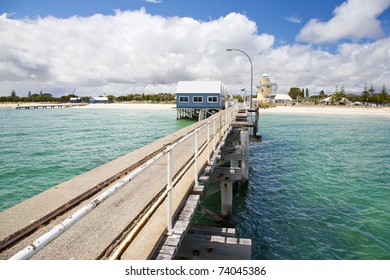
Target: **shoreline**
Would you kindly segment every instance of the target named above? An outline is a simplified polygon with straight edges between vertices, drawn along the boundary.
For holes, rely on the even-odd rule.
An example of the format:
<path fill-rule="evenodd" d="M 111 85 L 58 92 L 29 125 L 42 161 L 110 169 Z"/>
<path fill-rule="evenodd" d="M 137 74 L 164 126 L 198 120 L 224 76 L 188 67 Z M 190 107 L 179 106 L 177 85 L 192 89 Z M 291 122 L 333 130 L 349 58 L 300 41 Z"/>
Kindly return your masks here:
<path fill-rule="evenodd" d="M 146 110 L 169 110 L 175 108 L 177 104 L 154 103 L 113 103 L 103 104 L 93 103 L 95 104 L 90 104 L 71 107 L 70 109 L 125 109 Z M 55 103 L 35 103 L 32 102 L 28 103 L 0 103 L 0 109 L 14 109 L 18 106 L 39 105 L 44 105 L 57 104 Z"/>
<path fill-rule="evenodd" d="M 102 104 L 98 104 L 94 103 L 96 104 L 90 104 L 83 106 L 76 106 L 71 108 L 74 109 L 124 109 L 143 110 L 169 110 L 174 109 L 176 105 L 175 104 L 143 103 L 116 103 Z"/>
<path fill-rule="evenodd" d="M 277 106 L 259 110 L 260 115 L 315 115 L 338 116 L 349 116 L 372 117 L 390 118 L 390 107 L 382 107 L 384 106 L 376 107 L 352 106 L 328 106 L 330 105 L 320 106 Z M 87 109 L 119 109 L 142 110 L 173 110 L 176 108 L 176 104 L 153 103 L 110 103 L 108 104 L 90 104 L 68 108 L 73 110 L 78 109 L 84 110 Z M 0 103 L 0 109 L 13 109 L 18 106 L 29 105 L 52 104 L 53 103 Z"/>

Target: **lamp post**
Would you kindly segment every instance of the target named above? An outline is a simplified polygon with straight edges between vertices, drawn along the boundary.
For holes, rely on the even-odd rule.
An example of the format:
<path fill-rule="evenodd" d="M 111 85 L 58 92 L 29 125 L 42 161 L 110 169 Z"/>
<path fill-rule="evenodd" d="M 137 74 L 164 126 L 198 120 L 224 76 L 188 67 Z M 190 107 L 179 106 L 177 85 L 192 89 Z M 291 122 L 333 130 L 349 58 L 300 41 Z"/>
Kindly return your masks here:
<path fill-rule="evenodd" d="M 252 61 L 248 54 L 243 51 L 239 49 L 229 48 L 230 49 L 226 49 L 226 51 L 238 51 L 244 54 L 249 60 L 251 67 L 251 91 L 249 101 L 249 107 L 251 110 L 252 106 L 252 102 L 253 88 L 253 66 Z"/>

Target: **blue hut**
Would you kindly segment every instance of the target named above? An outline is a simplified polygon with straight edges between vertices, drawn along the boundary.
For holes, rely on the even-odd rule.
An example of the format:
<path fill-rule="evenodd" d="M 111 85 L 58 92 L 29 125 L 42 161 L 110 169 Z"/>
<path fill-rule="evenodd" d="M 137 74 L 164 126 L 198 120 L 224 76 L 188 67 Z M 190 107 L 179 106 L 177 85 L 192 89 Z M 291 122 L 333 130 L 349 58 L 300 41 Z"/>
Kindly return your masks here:
<path fill-rule="evenodd" d="M 183 118 L 197 118 L 202 119 L 224 108 L 224 100 L 227 91 L 225 85 L 220 81 L 179 81 L 176 93 L 176 104 L 178 115 L 178 119 Z"/>

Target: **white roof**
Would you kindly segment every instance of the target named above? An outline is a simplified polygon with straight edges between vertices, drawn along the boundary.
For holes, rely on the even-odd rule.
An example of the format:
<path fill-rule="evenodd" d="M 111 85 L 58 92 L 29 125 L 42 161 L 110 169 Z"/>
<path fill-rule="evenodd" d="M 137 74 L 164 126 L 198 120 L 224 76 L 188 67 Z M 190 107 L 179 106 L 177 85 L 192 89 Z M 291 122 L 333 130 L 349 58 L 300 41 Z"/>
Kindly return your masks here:
<path fill-rule="evenodd" d="M 108 97 L 92 97 L 92 99 L 97 100 L 104 101 L 108 100 Z"/>
<path fill-rule="evenodd" d="M 287 100 L 292 101 L 293 99 L 287 94 L 280 93 L 276 94 L 274 99 L 277 100 Z"/>
<path fill-rule="evenodd" d="M 225 94 L 226 93 L 226 89 L 224 84 L 220 81 L 179 81 L 176 93 L 221 93 Z"/>

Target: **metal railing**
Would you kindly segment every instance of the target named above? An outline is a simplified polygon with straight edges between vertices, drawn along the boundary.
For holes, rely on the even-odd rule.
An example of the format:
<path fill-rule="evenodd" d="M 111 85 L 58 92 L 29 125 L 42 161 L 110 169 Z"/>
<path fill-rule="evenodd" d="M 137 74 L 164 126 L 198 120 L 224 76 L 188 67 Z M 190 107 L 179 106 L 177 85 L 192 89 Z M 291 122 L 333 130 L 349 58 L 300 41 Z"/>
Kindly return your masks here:
<path fill-rule="evenodd" d="M 210 163 L 211 155 L 211 148 L 214 153 L 218 144 L 223 135 L 227 134 L 236 110 L 235 106 L 226 109 L 210 117 L 211 119 L 190 132 L 175 142 L 168 146 L 161 152 L 138 167 L 118 182 L 95 198 L 48 232 L 44 234 L 37 239 L 30 245 L 26 247 L 11 257 L 12 260 L 23 259 L 28 259 L 44 248 L 48 244 L 79 221 L 99 205 L 121 189 L 144 171 L 167 154 L 167 184 L 166 189 L 149 209 L 137 224 L 120 244 L 109 259 L 117 259 L 154 212 L 163 202 L 167 197 L 167 234 L 172 234 L 172 220 L 173 216 L 172 201 L 172 191 L 174 187 L 191 166 L 194 165 L 195 171 L 194 181 L 195 185 L 199 185 L 198 177 L 199 175 L 199 156 L 207 148 L 207 159 Z M 186 141 L 193 136 L 195 137 L 194 152 L 194 156 L 178 174 L 174 177 L 172 173 L 172 153 L 175 148 Z M 207 129 L 207 140 L 200 145 L 199 142 L 199 134 L 203 129 Z M 213 125 L 213 134 L 209 133 Z"/>

